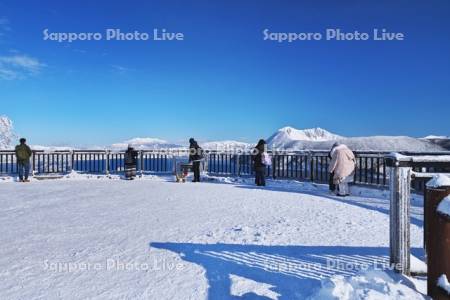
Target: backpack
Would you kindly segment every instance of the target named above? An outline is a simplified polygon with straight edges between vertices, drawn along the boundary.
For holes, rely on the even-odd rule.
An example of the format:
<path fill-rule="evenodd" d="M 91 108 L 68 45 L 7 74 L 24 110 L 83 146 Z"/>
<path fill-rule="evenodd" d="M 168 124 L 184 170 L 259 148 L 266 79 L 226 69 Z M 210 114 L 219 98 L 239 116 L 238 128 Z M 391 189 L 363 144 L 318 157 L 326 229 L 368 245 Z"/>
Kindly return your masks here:
<path fill-rule="evenodd" d="M 28 147 L 25 145 L 20 145 L 16 147 L 16 155 L 18 160 L 21 161 L 26 161 L 30 159 L 30 156 Z"/>
<path fill-rule="evenodd" d="M 272 165 L 272 161 L 270 155 L 268 153 L 264 152 L 261 155 L 261 159 L 263 164 L 266 166 L 270 166 Z"/>

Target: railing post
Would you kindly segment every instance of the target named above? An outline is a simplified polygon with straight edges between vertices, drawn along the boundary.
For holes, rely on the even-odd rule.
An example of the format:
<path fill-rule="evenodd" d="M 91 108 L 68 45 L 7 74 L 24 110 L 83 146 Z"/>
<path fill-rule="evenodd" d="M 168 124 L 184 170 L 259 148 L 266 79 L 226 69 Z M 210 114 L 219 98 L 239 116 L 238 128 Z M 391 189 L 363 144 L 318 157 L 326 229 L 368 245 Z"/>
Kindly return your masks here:
<path fill-rule="evenodd" d="M 406 164 L 402 164 L 394 158 L 389 158 L 390 174 L 390 263 L 396 272 L 408 275 L 410 274 L 410 196 L 412 168 Z"/>
<path fill-rule="evenodd" d="M 209 155 L 211 154 L 207 153 L 205 154 L 204 154 L 204 158 L 201 163 L 202 168 L 201 171 L 207 174 L 209 174 Z M 204 153 L 206 152 L 202 152 Z"/>
<path fill-rule="evenodd" d="M 308 154 L 308 159 L 310 162 L 310 181 L 313 182 L 314 182 L 314 162 L 313 155 L 310 151 Z"/>
<path fill-rule="evenodd" d="M 66 155 L 66 163 L 66 167 L 68 167 L 68 173 L 71 173 L 73 170 L 73 151 L 68 152 L 70 153 L 69 155 L 71 156 L 67 157 Z M 67 163 L 68 158 L 69 160 L 70 158 L 70 164 L 69 163 L 68 161 Z M 69 164 L 70 166 L 69 168 Z"/>
<path fill-rule="evenodd" d="M 106 156 L 105 171 L 106 175 L 110 175 L 110 151 L 108 150 L 106 150 Z"/>
<path fill-rule="evenodd" d="M 32 151 L 32 176 L 35 176 L 35 151 Z"/>
<path fill-rule="evenodd" d="M 235 164 L 235 171 L 237 176 L 240 177 L 240 156 L 241 155 L 237 154 L 235 156 L 236 163 Z"/>
<path fill-rule="evenodd" d="M 177 159 L 175 154 L 173 154 L 173 164 L 172 168 L 173 170 L 173 175 L 175 175 L 176 177 L 177 173 Z"/>
<path fill-rule="evenodd" d="M 75 168 L 74 166 L 75 158 L 75 152 L 73 149 L 71 152 L 71 170 L 72 172 Z"/>
<path fill-rule="evenodd" d="M 142 150 L 139 151 L 140 164 L 139 169 L 140 167 L 140 175 L 141 179 L 143 177 L 144 161 L 144 155 Z"/>
<path fill-rule="evenodd" d="M 277 155 L 279 155 L 275 153 L 274 155 L 273 153 L 272 160 L 272 178 L 275 179 L 276 179 L 277 163 L 276 165 L 277 161 Z"/>

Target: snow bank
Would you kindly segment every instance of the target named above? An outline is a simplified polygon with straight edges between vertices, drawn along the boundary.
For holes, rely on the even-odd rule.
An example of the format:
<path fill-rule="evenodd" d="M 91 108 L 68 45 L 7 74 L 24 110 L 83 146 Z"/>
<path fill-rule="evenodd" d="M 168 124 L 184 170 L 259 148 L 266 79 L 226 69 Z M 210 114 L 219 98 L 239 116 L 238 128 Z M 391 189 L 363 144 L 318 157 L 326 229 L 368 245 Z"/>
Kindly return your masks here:
<path fill-rule="evenodd" d="M 445 197 L 440 203 L 437 208 L 438 213 L 445 215 L 450 217 L 450 196 Z"/>
<path fill-rule="evenodd" d="M 410 259 L 411 271 L 412 273 L 421 274 L 426 274 L 427 272 L 427 264 L 423 261 L 413 255 L 410 255 Z"/>
<path fill-rule="evenodd" d="M 437 174 L 439 175 L 434 176 L 431 180 L 427 182 L 426 186 L 429 188 L 437 188 L 446 186 L 450 186 L 450 177 L 447 176 L 442 174 Z"/>
<path fill-rule="evenodd" d="M 391 274 L 378 270 L 369 270 L 352 277 L 334 276 L 328 279 L 322 281 L 321 287 L 316 294 L 311 297 L 311 299 L 320 300 L 338 299 L 341 300 L 359 300 L 364 299 L 368 300 L 383 299 L 403 299 L 407 300 L 420 299 L 426 299 L 425 297 L 413 288 L 406 285 L 401 278 L 407 279 L 403 277 L 394 280 L 396 275 L 392 273 Z"/>
<path fill-rule="evenodd" d="M 450 284 L 445 274 L 443 274 L 439 277 L 437 285 L 445 291 L 450 295 Z"/>
<path fill-rule="evenodd" d="M 230 291 L 231 295 L 235 296 L 242 297 L 249 294 L 252 294 L 271 299 L 277 300 L 281 295 L 271 290 L 275 286 L 268 284 L 259 282 L 243 277 L 232 274 L 230 276 L 231 284 Z"/>

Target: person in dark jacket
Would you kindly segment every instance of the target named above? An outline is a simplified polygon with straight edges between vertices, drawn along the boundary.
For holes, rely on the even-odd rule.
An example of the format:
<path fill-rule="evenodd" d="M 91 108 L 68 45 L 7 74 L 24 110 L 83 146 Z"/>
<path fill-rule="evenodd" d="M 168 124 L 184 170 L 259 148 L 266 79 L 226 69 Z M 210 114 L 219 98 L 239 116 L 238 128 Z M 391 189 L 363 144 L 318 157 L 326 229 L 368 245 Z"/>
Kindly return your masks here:
<path fill-rule="evenodd" d="M 126 179 L 132 180 L 136 177 L 137 163 L 138 152 L 130 145 L 129 145 L 127 150 L 126 151 L 124 156 L 125 174 Z"/>
<path fill-rule="evenodd" d="M 201 161 L 203 158 L 203 149 L 199 146 L 197 142 L 194 138 L 190 138 L 189 143 L 190 143 L 189 152 L 189 162 L 192 162 L 192 167 L 194 174 L 194 178 L 192 182 L 200 182 L 200 165 Z"/>
<path fill-rule="evenodd" d="M 253 157 L 252 157 L 254 165 L 255 177 L 255 184 L 258 186 L 264 186 L 266 185 L 265 180 L 266 164 L 265 166 L 264 159 L 264 155 L 266 148 L 266 144 L 265 140 L 261 139 L 260 139 L 258 143 L 255 147 L 253 151 Z"/>
<path fill-rule="evenodd" d="M 30 148 L 26 143 L 26 139 L 25 138 L 21 138 L 20 140 L 20 144 L 15 147 L 15 154 L 17 162 L 19 177 L 20 182 L 29 182 L 28 178 L 30 170 L 30 157 L 32 156 L 32 152 Z"/>

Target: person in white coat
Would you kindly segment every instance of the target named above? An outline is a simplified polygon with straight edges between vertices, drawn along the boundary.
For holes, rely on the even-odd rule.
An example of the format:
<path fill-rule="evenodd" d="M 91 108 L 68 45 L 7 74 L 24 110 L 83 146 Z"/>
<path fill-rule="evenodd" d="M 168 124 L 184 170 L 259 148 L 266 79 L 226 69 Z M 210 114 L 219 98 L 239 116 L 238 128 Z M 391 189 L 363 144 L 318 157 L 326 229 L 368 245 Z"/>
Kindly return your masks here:
<path fill-rule="evenodd" d="M 348 196 L 350 193 L 349 186 L 348 184 L 353 181 L 356 164 L 356 159 L 354 154 L 345 144 L 340 144 L 333 148 L 331 155 L 331 161 L 328 169 L 329 173 L 334 173 L 333 180 L 334 184 L 338 185 L 337 196 Z"/>

